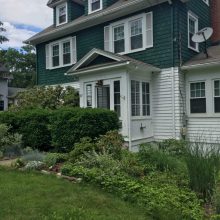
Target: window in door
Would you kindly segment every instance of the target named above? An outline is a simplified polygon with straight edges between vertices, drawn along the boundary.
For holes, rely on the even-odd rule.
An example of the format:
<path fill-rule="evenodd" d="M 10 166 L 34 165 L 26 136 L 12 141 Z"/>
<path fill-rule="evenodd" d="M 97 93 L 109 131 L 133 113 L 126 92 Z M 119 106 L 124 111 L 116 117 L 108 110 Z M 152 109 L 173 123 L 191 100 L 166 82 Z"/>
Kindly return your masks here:
<path fill-rule="evenodd" d="M 97 107 L 100 108 L 110 109 L 110 86 L 100 86 L 102 87 L 97 87 Z"/>

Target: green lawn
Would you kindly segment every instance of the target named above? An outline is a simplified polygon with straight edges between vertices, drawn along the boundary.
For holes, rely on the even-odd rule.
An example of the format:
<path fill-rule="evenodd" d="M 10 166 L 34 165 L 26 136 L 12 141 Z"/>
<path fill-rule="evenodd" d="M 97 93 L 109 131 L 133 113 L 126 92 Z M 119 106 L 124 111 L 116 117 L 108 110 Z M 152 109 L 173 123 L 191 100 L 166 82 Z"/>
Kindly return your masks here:
<path fill-rule="evenodd" d="M 58 179 L 53 176 L 48 176 L 36 173 L 27 173 L 10 170 L 6 170 L 0 167 L 0 219 L 9 220 L 31 220 L 38 219 L 36 220 L 46 219 L 51 220 L 56 219 L 63 220 L 67 220 L 71 219 L 76 220 L 132 220 L 138 220 L 147 219 L 143 209 L 138 208 L 131 204 L 125 202 L 112 195 L 103 192 L 92 187 L 81 184 L 74 184 L 64 180 Z"/>

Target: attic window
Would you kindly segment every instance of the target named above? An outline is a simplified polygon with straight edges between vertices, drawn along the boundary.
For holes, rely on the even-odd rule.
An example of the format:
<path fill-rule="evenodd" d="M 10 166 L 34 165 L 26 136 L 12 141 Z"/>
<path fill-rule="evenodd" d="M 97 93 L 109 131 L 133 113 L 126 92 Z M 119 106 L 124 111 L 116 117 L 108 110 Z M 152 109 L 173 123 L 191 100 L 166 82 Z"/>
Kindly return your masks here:
<path fill-rule="evenodd" d="M 63 24 L 67 23 L 67 3 L 60 5 L 56 7 L 56 19 L 57 17 L 56 22 L 57 26 Z"/>
<path fill-rule="evenodd" d="M 89 0 L 88 3 L 89 4 L 88 7 L 88 12 L 89 14 L 100 10 L 102 9 L 102 0 Z"/>

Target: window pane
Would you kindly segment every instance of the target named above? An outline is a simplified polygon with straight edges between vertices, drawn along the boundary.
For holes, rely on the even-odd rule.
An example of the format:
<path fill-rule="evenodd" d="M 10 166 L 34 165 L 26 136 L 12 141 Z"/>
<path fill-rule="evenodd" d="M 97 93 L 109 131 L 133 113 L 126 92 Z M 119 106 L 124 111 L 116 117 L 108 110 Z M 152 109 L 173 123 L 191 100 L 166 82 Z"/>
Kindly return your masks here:
<path fill-rule="evenodd" d="M 132 116 L 140 116 L 140 83 L 137 81 L 132 80 L 131 83 L 131 110 Z"/>
<path fill-rule="evenodd" d="M 143 43 L 142 26 L 142 19 L 137 19 L 139 20 L 131 21 L 130 24 L 130 30 L 131 36 L 130 40 L 131 46 L 131 50 L 138 49 L 143 47 Z"/>
<path fill-rule="evenodd" d="M 52 63 L 53 67 L 59 66 L 59 45 L 56 45 L 52 46 Z"/>
<path fill-rule="evenodd" d="M 214 83 L 215 96 L 220 96 L 220 80 L 216 80 Z"/>
<path fill-rule="evenodd" d="M 1 100 L 0 103 L 0 111 L 4 111 L 4 101 Z"/>
<path fill-rule="evenodd" d="M 220 97 L 216 97 L 214 98 L 215 104 L 215 113 L 220 113 Z"/>
<path fill-rule="evenodd" d="M 65 65 L 66 64 L 70 64 L 71 62 L 71 57 L 70 46 L 70 42 L 67 42 L 63 43 L 63 64 Z"/>
<path fill-rule="evenodd" d="M 110 88 L 109 86 L 106 86 L 102 87 L 97 87 L 97 107 L 99 108 L 103 108 L 110 109 Z"/>
<path fill-rule="evenodd" d="M 143 47 L 143 36 L 142 35 L 139 35 L 131 37 L 131 50 L 138 49 Z"/>
<path fill-rule="evenodd" d="M 149 83 L 143 82 L 142 85 L 142 103 L 143 107 L 142 105 L 143 116 L 149 116 L 150 114 L 150 96 Z"/>
<path fill-rule="evenodd" d="M 190 92 L 191 98 L 200 98 L 205 97 L 205 82 L 200 82 L 196 83 L 191 83 L 190 86 Z"/>
<path fill-rule="evenodd" d="M 66 6 L 62 6 L 64 7 L 59 8 L 59 24 L 66 22 Z"/>
<path fill-rule="evenodd" d="M 119 117 L 121 116 L 121 112 L 120 101 L 120 81 L 114 81 L 114 109 L 117 113 Z"/>
<path fill-rule="evenodd" d="M 114 52 L 117 53 L 123 52 L 125 51 L 125 47 L 124 32 L 124 25 L 120 25 L 122 26 L 115 27 L 114 30 Z"/>
<path fill-rule="evenodd" d="M 191 109 L 191 113 L 206 113 L 206 98 L 199 98 L 197 99 L 191 99 L 190 102 Z"/>
<path fill-rule="evenodd" d="M 100 9 L 100 0 L 92 0 L 91 7 L 92 11 L 94 11 Z"/>
<path fill-rule="evenodd" d="M 92 107 L 92 85 L 90 84 L 86 86 L 86 95 L 87 103 L 87 107 Z"/>

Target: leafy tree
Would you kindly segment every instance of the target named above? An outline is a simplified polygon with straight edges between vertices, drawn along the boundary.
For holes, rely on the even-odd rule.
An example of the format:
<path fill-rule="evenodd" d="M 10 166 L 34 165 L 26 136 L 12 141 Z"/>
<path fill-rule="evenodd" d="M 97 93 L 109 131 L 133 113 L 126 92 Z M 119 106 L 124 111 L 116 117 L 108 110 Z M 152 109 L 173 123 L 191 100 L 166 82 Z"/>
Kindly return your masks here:
<path fill-rule="evenodd" d="M 75 107 L 79 106 L 79 95 L 77 91 L 72 87 L 68 87 L 64 89 L 63 87 L 59 86 L 54 87 L 50 86 L 52 87 L 35 87 L 19 93 L 17 97 L 18 101 L 17 106 L 12 107 L 16 110 L 31 108 L 55 109 L 56 109 L 62 106 L 70 106 Z"/>
<path fill-rule="evenodd" d="M 4 37 L 6 36 L 1 35 L 1 32 L 5 32 L 6 30 L 7 29 L 3 28 L 3 24 L 0 20 L 0 44 L 2 44 L 4 42 L 9 41 L 8 38 Z"/>
<path fill-rule="evenodd" d="M 14 79 L 9 83 L 9 86 L 14 87 L 18 87 L 23 88 L 32 87 L 35 85 L 36 79 L 36 56 L 35 49 L 32 45 L 27 45 L 22 47 L 21 46 L 21 50 L 17 50 L 13 48 L 9 48 L 5 50 L 0 51 L 0 62 L 2 62 L 6 64 L 12 74 Z"/>

